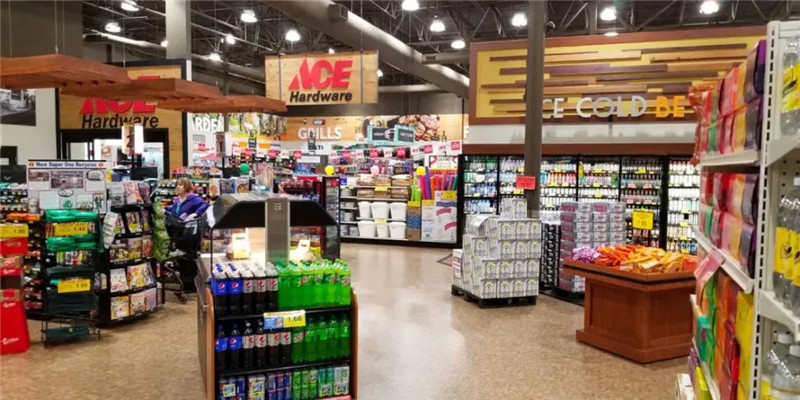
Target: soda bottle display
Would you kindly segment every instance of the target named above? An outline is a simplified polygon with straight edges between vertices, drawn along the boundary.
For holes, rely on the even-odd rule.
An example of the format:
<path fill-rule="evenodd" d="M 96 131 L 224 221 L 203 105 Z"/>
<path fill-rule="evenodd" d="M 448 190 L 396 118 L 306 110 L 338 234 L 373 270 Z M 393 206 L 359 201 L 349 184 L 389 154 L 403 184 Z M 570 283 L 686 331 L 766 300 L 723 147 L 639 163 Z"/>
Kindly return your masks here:
<path fill-rule="evenodd" d="M 228 339 L 228 359 L 226 363 L 228 368 L 232 370 L 237 370 L 241 368 L 241 359 L 242 339 L 240 331 L 238 329 L 238 325 L 234 323 Z"/>
<path fill-rule="evenodd" d="M 255 335 L 256 339 L 255 341 L 256 349 L 256 362 L 257 368 L 264 368 L 268 365 L 267 348 L 267 335 L 263 328 L 263 324 L 258 321 L 255 321 L 256 326 L 257 326 Z"/>
<path fill-rule="evenodd" d="M 232 263 L 228 263 L 228 311 L 230 315 L 240 315 L 241 309 L 242 280 L 236 268 Z"/>
<path fill-rule="evenodd" d="M 243 334 L 242 343 L 242 347 L 243 369 L 251 369 L 255 367 L 255 336 L 252 329 L 249 321 L 244 321 L 245 327 Z"/>
<path fill-rule="evenodd" d="M 317 337 L 316 356 L 316 360 L 324 360 L 328 358 L 328 347 L 329 349 L 328 340 L 329 334 L 328 327 L 328 323 L 323 316 L 319 320 L 317 328 Z"/>
<path fill-rule="evenodd" d="M 291 331 L 285 330 L 280 333 L 280 361 L 279 359 L 281 365 L 287 365 L 291 364 L 292 338 Z"/>
<path fill-rule="evenodd" d="M 340 260 L 337 260 L 337 264 L 339 267 L 340 281 L 339 302 L 338 302 L 340 306 L 349 306 L 351 301 L 350 296 L 351 273 L 347 264 Z"/>
<path fill-rule="evenodd" d="M 339 358 L 339 351 L 338 347 L 339 343 L 339 336 L 340 324 L 335 315 L 330 317 L 330 321 L 328 325 L 328 350 L 326 355 L 326 359 Z"/>
<path fill-rule="evenodd" d="M 270 311 L 278 310 L 279 280 L 278 272 L 274 265 L 269 264 L 265 267 L 266 283 L 266 309 Z"/>
<path fill-rule="evenodd" d="M 244 269 L 240 269 L 240 274 L 242 278 L 241 308 L 241 313 L 245 316 L 254 312 L 255 282 L 254 276 L 252 272 Z"/>
<path fill-rule="evenodd" d="M 228 284 L 227 277 L 223 269 L 221 264 L 216 264 L 216 267 L 212 274 L 212 278 L 211 285 L 214 298 L 214 309 L 216 316 L 225 316 L 228 308 L 227 304 L 228 290 Z"/>
<path fill-rule="evenodd" d="M 304 344 L 304 357 L 305 362 L 313 362 L 317 361 L 317 326 L 315 318 L 309 318 L 307 322 L 305 333 Z"/>
<path fill-rule="evenodd" d="M 218 373 L 224 371 L 226 367 L 226 358 L 227 348 L 228 342 L 225 333 L 221 324 L 217 328 L 217 336 L 215 340 L 215 368 Z"/>
<path fill-rule="evenodd" d="M 268 365 L 271 366 L 278 366 L 280 358 L 280 332 L 275 331 L 267 333 Z"/>
<path fill-rule="evenodd" d="M 291 360 L 293 364 L 300 364 L 304 362 L 304 350 L 303 348 L 304 344 L 305 332 L 304 328 L 297 328 L 292 331 L 292 341 L 291 356 Z"/>
<path fill-rule="evenodd" d="M 339 337 L 337 349 L 339 358 L 344 358 L 350 356 L 351 349 L 350 332 L 350 327 L 351 327 L 349 318 L 344 313 L 341 317 L 339 324 Z"/>

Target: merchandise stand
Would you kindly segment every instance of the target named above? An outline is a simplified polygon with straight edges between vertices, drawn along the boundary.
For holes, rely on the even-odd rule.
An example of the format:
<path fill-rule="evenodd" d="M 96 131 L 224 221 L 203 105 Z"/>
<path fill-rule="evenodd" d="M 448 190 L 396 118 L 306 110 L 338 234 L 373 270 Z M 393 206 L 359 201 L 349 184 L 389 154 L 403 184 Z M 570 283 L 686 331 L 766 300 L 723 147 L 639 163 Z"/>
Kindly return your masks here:
<path fill-rule="evenodd" d="M 356 293 L 351 289 L 349 306 L 309 308 L 289 312 L 301 312 L 304 316 L 327 315 L 338 312 L 348 314 L 351 322 L 350 357 L 307 363 L 298 363 L 247 370 L 224 370 L 219 373 L 215 372 L 215 331 L 217 324 L 223 321 L 269 319 L 282 312 L 268 312 L 257 314 L 215 316 L 215 300 L 209 285 L 214 254 L 203 254 L 198 261 L 198 275 L 195 282 L 198 294 L 198 353 L 205 384 L 207 400 L 218 399 L 218 390 L 223 390 L 223 386 L 232 385 L 221 383 L 221 379 L 235 379 L 256 374 L 263 375 L 274 373 L 291 373 L 302 369 L 334 367 L 344 365 L 349 366 L 349 397 L 357 399 L 358 304 Z M 207 214 L 209 229 L 264 228 L 264 253 L 253 251 L 253 255 L 264 254 L 264 262 L 285 262 L 288 258 L 291 227 L 312 226 L 335 226 L 336 222 L 320 204 L 312 200 L 276 195 L 237 194 L 221 196 Z"/>

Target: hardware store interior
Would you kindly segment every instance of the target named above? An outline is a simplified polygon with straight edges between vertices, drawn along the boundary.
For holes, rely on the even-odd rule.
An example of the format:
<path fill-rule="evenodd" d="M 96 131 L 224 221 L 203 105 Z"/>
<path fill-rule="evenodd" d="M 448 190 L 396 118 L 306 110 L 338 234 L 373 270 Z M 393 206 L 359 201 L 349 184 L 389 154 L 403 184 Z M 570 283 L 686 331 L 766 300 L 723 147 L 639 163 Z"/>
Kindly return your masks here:
<path fill-rule="evenodd" d="M 0 1 L 0 399 L 167 398 L 221 400 L 490 399 L 789 399 L 800 393 L 800 103 L 800 12 L 791 1 L 623 1 L 269 0 L 249 1 L 161 0 Z"/>

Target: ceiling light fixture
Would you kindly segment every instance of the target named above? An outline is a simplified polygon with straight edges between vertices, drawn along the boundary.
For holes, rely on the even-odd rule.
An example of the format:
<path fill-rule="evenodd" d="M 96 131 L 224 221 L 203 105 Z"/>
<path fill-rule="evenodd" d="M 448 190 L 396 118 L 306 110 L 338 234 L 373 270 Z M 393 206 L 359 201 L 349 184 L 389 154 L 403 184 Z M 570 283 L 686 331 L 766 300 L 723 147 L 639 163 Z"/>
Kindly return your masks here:
<path fill-rule="evenodd" d="M 383 74 L 382 70 L 378 69 L 377 72 L 377 74 L 378 78 L 382 78 L 384 76 L 384 72 Z"/>
<path fill-rule="evenodd" d="M 225 42 L 230 45 L 234 45 L 236 42 L 236 37 L 229 33 L 225 37 Z"/>
<path fill-rule="evenodd" d="M 524 13 L 519 12 L 514 14 L 511 20 L 511 24 L 516 27 L 523 27 L 527 25 L 527 19 Z"/>
<path fill-rule="evenodd" d="M 291 28 L 286 32 L 285 36 L 285 40 L 286 40 L 290 42 L 296 42 L 301 40 L 301 38 L 300 34 L 297 29 Z"/>
<path fill-rule="evenodd" d="M 105 25 L 105 29 L 107 32 L 114 33 L 118 33 L 122 30 L 118 22 L 110 22 Z"/>
<path fill-rule="evenodd" d="M 168 46 L 168 41 L 169 40 L 165 39 L 161 41 L 160 45 L 165 48 Z"/>
<path fill-rule="evenodd" d="M 610 31 L 603 34 L 607 37 L 614 37 L 618 36 L 618 32 L 614 31 Z"/>
<path fill-rule="evenodd" d="M 121 5 L 120 3 L 120 8 L 126 11 L 132 12 L 136 12 L 139 11 L 139 8 L 134 0 L 122 0 Z"/>
<path fill-rule="evenodd" d="M 443 22 L 443 21 L 438 18 L 438 15 L 435 15 L 433 20 L 430 26 L 430 31 L 433 32 L 441 32 L 445 31 L 445 26 Z"/>
<path fill-rule="evenodd" d="M 414 11 L 418 10 L 420 6 L 418 0 L 404 0 L 401 5 L 401 8 L 406 11 Z"/>
<path fill-rule="evenodd" d="M 243 10 L 240 16 L 240 20 L 243 22 L 248 23 L 254 23 L 258 21 L 258 20 L 253 10 Z"/>
<path fill-rule="evenodd" d="M 602 10 L 599 16 L 601 20 L 606 21 L 612 21 L 616 20 L 616 11 L 615 7 L 611 6 L 608 6 Z"/>
<path fill-rule="evenodd" d="M 216 62 L 218 62 L 222 60 L 220 53 L 216 52 L 209 53 L 208 60 Z"/>
<path fill-rule="evenodd" d="M 467 46 L 464 40 L 460 38 L 457 38 L 451 42 L 451 48 L 458 50 L 463 49 Z"/>
<path fill-rule="evenodd" d="M 706 0 L 701 4 L 700 9 L 700 13 L 703 14 L 708 15 L 713 14 L 719 11 L 719 4 L 717 1 L 713 0 Z"/>
<path fill-rule="evenodd" d="M 334 54 L 336 52 L 334 48 L 332 48 L 332 47 L 328 49 L 328 54 Z"/>

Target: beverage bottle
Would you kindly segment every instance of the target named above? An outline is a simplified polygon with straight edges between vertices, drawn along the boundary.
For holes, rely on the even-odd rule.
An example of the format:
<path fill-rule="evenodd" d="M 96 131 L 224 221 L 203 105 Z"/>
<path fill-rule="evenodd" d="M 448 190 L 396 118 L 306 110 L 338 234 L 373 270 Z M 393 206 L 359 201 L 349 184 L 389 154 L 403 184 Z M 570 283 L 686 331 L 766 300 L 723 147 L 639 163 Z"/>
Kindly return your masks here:
<path fill-rule="evenodd" d="M 311 287 L 312 297 L 310 298 L 310 302 L 309 307 L 317 307 L 321 306 L 324 302 L 324 283 L 325 269 L 321 263 L 315 263 L 311 265 L 311 270 L 313 282 L 312 281 Z"/>
<path fill-rule="evenodd" d="M 306 363 L 310 362 L 314 362 L 318 360 L 317 355 L 317 326 L 315 318 L 309 318 L 307 322 L 305 333 L 304 344 L 304 359 Z"/>
<path fill-rule="evenodd" d="M 278 366 L 280 359 L 280 342 L 281 340 L 279 331 L 272 331 L 267 334 L 267 342 L 268 364 L 271 367 Z"/>
<path fill-rule="evenodd" d="M 332 315 L 329 322 L 328 327 L 328 349 L 327 358 L 330 359 L 338 358 L 340 353 L 339 347 L 340 325 L 336 315 Z"/>
<path fill-rule="evenodd" d="M 220 323 L 217 328 L 217 336 L 215 340 L 215 368 L 218 373 L 225 371 L 226 365 L 226 355 L 228 342 L 223 328 Z"/>
<path fill-rule="evenodd" d="M 326 360 L 328 357 L 328 336 L 329 338 L 328 323 L 324 317 L 320 317 L 317 328 L 317 360 Z"/>
<path fill-rule="evenodd" d="M 255 309 L 254 305 L 255 289 L 255 277 L 250 269 L 240 268 L 240 274 L 242 278 L 241 310 L 242 315 L 252 314 Z"/>
<path fill-rule="evenodd" d="M 773 375 L 772 381 L 771 392 L 774 399 L 797 399 L 797 393 L 800 393 L 800 345 L 793 344 L 789 348 L 789 354 L 784 360 L 782 364 L 775 368 Z"/>
<path fill-rule="evenodd" d="M 327 293 L 327 299 L 326 303 L 330 306 L 336 306 L 338 302 L 338 299 L 340 287 L 340 278 L 339 271 L 336 267 L 335 264 L 329 263 L 328 269 L 329 277 L 326 289 Z"/>
<path fill-rule="evenodd" d="M 304 361 L 304 352 L 303 345 L 304 347 L 305 329 L 303 328 L 295 328 L 292 332 L 292 341 L 291 356 L 291 360 L 293 364 L 302 364 Z"/>
<path fill-rule="evenodd" d="M 228 338 L 228 356 L 229 354 L 227 365 L 231 370 L 237 370 L 241 368 L 241 360 L 242 338 L 240 331 L 238 330 L 238 326 L 237 322 L 232 324 L 232 329 Z"/>
<path fill-rule="evenodd" d="M 255 313 L 262 313 L 267 310 L 267 277 L 266 272 L 263 266 L 257 264 L 254 268 L 253 272 L 255 281 L 254 298 L 253 300 Z"/>
<path fill-rule="evenodd" d="M 350 306 L 350 296 L 351 274 L 349 267 L 345 262 L 341 260 L 336 260 L 340 267 L 340 282 L 339 301 L 339 305 L 346 306 Z"/>
<path fill-rule="evenodd" d="M 773 283 L 776 296 L 780 299 L 789 307 L 792 302 L 792 283 L 797 272 L 794 263 L 797 241 L 797 212 L 798 214 L 797 202 L 800 201 L 800 177 L 794 179 L 794 189 L 782 199 L 779 208 L 779 222 L 776 230 L 775 251 L 775 262 L 773 276 Z"/>
<path fill-rule="evenodd" d="M 259 321 L 254 322 L 257 326 L 255 335 L 256 337 L 255 343 L 256 347 L 256 362 L 257 368 L 265 368 L 268 366 L 267 349 L 267 334 L 264 329 L 263 324 Z"/>
<path fill-rule="evenodd" d="M 767 355 L 762 376 L 762 384 L 761 386 L 762 398 L 770 399 L 771 393 L 772 379 L 775 372 L 782 364 L 788 355 L 790 346 L 793 340 L 791 334 L 783 332 L 779 334 L 776 343 Z"/>
<path fill-rule="evenodd" d="M 243 369 L 253 369 L 255 366 L 255 336 L 252 329 L 249 321 L 244 321 L 245 327 L 243 334 L 242 341 L 242 349 Z"/>
<path fill-rule="evenodd" d="M 274 265 L 269 264 L 265 267 L 266 279 L 266 289 L 267 293 L 266 308 L 269 311 L 273 311 L 278 310 L 279 284 L 279 277 L 278 272 Z"/>
<path fill-rule="evenodd" d="M 236 267 L 232 263 L 228 263 L 228 270 L 227 272 L 229 281 L 228 288 L 228 312 L 232 315 L 239 315 L 241 311 L 242 280 Z"/>
<path fill-rule="evenodd" d="M 280 341 L 280 352 L 279 350 L 280 358 L 280 365 L 287 365 L 291 364 L 292 339 L 291 330 L 285 330 L 281 332 Z"/>
<path fill-rule="evenodd" d="M 216 267 L 212 273 L 212 291 L 214 299 L 214 312 L 217 317 L 225 316 L 227 311 L 228 284 L 227 277 L 223 269 L 221 264 L 216 264 Z"/>
<path fill-rule="evenodd" d="M 350 356 L 351 350 L 351 341 L 350 337 L 351 335 L 350 328 L 351 330 L 351 325 L 348 314 L 342 314 L 339 323 L 339 330 L 338 349 L 339 357 L 346 358 Z"/>

